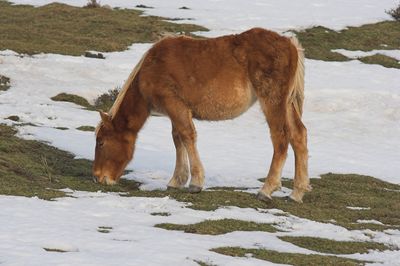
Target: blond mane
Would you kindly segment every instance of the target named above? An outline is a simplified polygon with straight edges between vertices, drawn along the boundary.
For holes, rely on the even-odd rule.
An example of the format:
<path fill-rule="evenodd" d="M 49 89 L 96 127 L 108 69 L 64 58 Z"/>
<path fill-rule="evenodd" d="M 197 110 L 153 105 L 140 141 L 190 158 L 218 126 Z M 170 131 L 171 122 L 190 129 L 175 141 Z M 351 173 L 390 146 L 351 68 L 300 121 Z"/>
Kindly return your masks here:
<path fill-rule="evenodd" d="M 125 82 L 116 99 L 112 106 L 108 112 L 108 113 L 111 117 L 111 119 L 113 119 L 118 111 L 125 96 L 133 81 L 141 67 L 144 60 L 148 52 L 146 52 L 142 57 L 130 74 Z M 102 123 L 102 121 L 100 121 L 96 128 L 95 132 L 96 136 L 98 132 Z"/>
<path fill-rule="evenodd" d="M 147 52 L 146 52 L 130 74 L 127 79 L 117 97 L 114 103 L 110 109 L 108 113 L 112 118 L 113 118 L 118 111 L 123 100 L 126 94 L 126 93 L 133 81 L 141 67 L 145 57 L 147 54 Z"/>

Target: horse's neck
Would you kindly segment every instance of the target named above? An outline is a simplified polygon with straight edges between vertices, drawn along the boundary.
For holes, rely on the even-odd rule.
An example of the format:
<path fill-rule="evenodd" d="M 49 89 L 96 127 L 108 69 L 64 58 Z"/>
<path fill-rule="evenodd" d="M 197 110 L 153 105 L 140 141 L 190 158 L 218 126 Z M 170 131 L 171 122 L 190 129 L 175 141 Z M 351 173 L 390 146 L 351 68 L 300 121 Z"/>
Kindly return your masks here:
<path fill-rule="evenodd" d="M 129 131 L 135 134 L 140 130 L 149 115 L 149 110 L 148 105 L 140 93 L 138 88 L 133 83 L 126 92 L 118 109 L 115 113 L 113 117 L 113 121 L 116 127 L 120 130 Z"/>

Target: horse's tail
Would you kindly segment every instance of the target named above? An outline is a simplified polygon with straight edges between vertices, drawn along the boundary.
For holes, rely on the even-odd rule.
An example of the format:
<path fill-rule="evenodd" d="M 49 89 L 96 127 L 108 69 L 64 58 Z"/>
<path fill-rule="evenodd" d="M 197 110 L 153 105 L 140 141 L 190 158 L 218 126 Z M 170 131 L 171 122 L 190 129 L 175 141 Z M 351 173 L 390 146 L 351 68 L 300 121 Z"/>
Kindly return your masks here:
<path fill-rule="evenodd" d="M 301 118 L 303 112 L 304 92 L 304 77 L 305 73 L 304 58 L 304 49 L 296 37 L 291 37 L 290 39 L 292 44 L 294 45 L 297 51 L 297 65 L 294 77 L 292 83 L 291 92 L 289 100 L 289 103 L 293 103 L 294 107 L 300 118 Z"/>
<path fill-rule="evenodd" d="M 141 68 L 143 62 L 148 52 L 146 52 L 134 68 L 128 77 L 120 91 L 114 103 L 110 109 L 109 111 L 109 115 L 111 115 L 113 117 L 119 108 L 121 104 L 122 100 L 123 100 L 127 90 L 128 90 L 138 73 Z"/>

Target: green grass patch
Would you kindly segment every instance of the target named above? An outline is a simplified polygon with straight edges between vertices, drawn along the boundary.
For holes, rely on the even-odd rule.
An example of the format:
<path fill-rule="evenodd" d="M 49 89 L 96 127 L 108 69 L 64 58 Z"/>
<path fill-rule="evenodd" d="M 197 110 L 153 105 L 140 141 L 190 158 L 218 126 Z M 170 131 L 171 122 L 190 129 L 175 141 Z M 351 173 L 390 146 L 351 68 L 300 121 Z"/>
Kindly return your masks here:
<path fill-rule="evenodd" d="M 376 49 L 385 49 L 389 50 L 396 49 L 400 49 L 400 22 L 391 21 L 378 22 L 380 23 L 369 24 L 358 27 L 350 27 L 341 31 L 337 32 L 321 26 L 315 27 L 298 32 L 296 32 L 297 36 L 305 49 L 305 54 L 307 58 L 312 59 L 328 61 L 345 61 L 350 60 L 349 58 L 336 52 L 332 52 L 333 49 L 360 50 L 365 51 L 370 51 Z M 363 61 L 370 64 L 380 64 L 387 67 L 393 67 L 393 64 L 387 64 L 388 59 L 383 60 L 381 57 L 377 58 L 374 57 Z"/>
<path fill-rule="evenodd" d="M 93 132 L 95 131 L 95 127 L 91 126 L 81 126 L 77 128 L 77 130 L 86 131 Z"/>
<path fill-rule="evenodd" d="M 287 264 L 297 266 L 322 265 L 328 265 L 337 266 L 339 265 L 344 266 L 363 265 L 368 262 L 351 259 L 344 258 L 333 256 L 329 256 L 310 254 L 289 253 L 273 251 L 264 249 L 247 249 L 236 247 L 223 247 L 210 250 L 220 254 L 236 257 L 246 257 L 250 256 L 259 259 L 269 261 L 274 263 Z"/>
<path fill-rule="evenodd" d="M 68 130 L 68 128 L 66 127 L 55 127 L 56 129 L 61 130 Z"/>
<path fill-rule="evenodd" d="M 57 95 L 52 97 L 51 96 L 51 100 L 56 101 L 68 102 L 76 104 L 89 109 L 92 109 L 92 105 L 84 98 L 80 96 L 72 94 L 65 93 L 61 93 Z"/>
<path fill-rule="evenodd" d="M 160 224 L 155 225 L 155 227 L 162 228 L 168 230 L 174 230 L 183 231 L 186 233 L 202 234 L 213 235 L 217 235 L 224 234 L 236 231 L 252 231 L 277 232 L 277 229 L 273 225 L 264 223 L 258 223 L 246 221 L 231 219 L 223 219 L 219 220 L 206 220 L 199 223 L 186 225 L 166 223 Z"/>
<path fill-rule="evenodd" d="M 144 43 L 157 41 L 163 33 L 184 33 L 188 34 L 191 32 L 208 30 L 203 27 L 190 24 L 176 24 L 167 22 L 165 18 L 150 16 L 141 16 L 144 11 L 136 10 L 100 8 L 84 8 L 69 6 L 64 4 L 54 3 L 36 8 L 28 5 L 14 5 L 5 1 L 0 1 L 0 30 L 1 34 L 0 45 L 0 50 L 11 49 L 19 53 L 33 54 L 42 53 L 54 53 L 68 55 L 82 55 L 89 50 L 107 52 L 124 50 L 133 43 Z"/>
<path fill-rule="evenodd" d="M 299 237 L 285 236 L 281 236 L 280 239 L 284 241 L 289 242 L 297 246 L 311 250 L 323 253 L 337 254 L 341 254 L 368 253 L 369 250 L 375 250 L 382 251 L 391 249 L 385 245 L 380 243 L 370 242 L 341 241 L 337 241 L 326 239 L 314 237 Z"/>
<path fill-rule="evenodd" d="M 10 78 L 6 77 L 7 76 L 0 75 L 0 91 L 5 91 L 9 89 L 10 87 Z M 1 43 L 1 39 L 0 41 Z"/>
<path fill-rule="evenodd" d="M 92 111 L 96 110 L 100 110 L 106 112 L 108 112 L 112 106 L 117 97 L 119 93 L 119 89 L 114 89 L 102 94 L 95 100 L 94 105 L 91 105 L 88 100 L 80 96 L 73 94 L 65 93 L 61 93 L 51 98 L 54 101 L 70 102 L 81 106 L 87 109 Z M 94 131 L 94 128 L 90 126 L 82 126 L 76 129 L 87 131 Z"/>
<path fill-rule="evenodd" d="M 138 189 L 139 184 L 133 181 L 122 179 L 116 186 L 108 186 L 95 183 L 92 180 L 92 175 L 91 171 L 92 165 L 91 161 L 81 159 L 77 159 L 71 154 L 37 141 L 18 139 L 14 134 L 17 132 L 11 127 L 0 124 L 0 194 L 6 195 L 27 196 L 29 197 L 36 196 L 43 199 L 51 199 L 68 195 L 58 189 L 69 188 L 75 190 L 87 191 L 122 192 L 131 192 Z"/>
<path fill-rule="evenodd" d="M 238 191 L 225 190 L 211 191 L 204 191 L 198 194 L 191 194 L 186 191 L 135 191 L 130 194 L 134 196 L 157 197 L 162 197 L 169 196 L 181 202 L 191 202 L 190 208 L 202 210 L 214 210 L 220 207 L 231 206 L 268 209 L 269 208 L 275 208 L 294 215 L 316 221 L 328 223 L 334 223 L 349 229 L 360 229 L 383 230 L 391 228 L 395 229 L 399 229 L 400 221 L 400 212 L 396 212 L 392 210 L 400 209 L 400 186 L 382 181 L 372 177 L 353 174 L 334 174 L 331 173 L 323 175 L 320 179 L 312 179 L 311 183 L 313 187 L 313 191 L 305 195 L 303 205 L 280 198 L 274 197 L 273 201 L 267 203 L 257 200 L 254 194 Z M 378 220 L 385 225 L 366 223 L 358 223 L 357 220 Z M 351 207 L 365 207 L 371 209 L 361 210 L 356 210 L 348 209 L 349 205 Z M 293 187 L 292 181 L 284 180 L 283 185 L 287 187 Z"/>
<path fill-rule="evenodd" d="M 396 68 L 400 69 L 400 62 L 394 58 L 381 54 L 377 54 L 373 55 L 359 58 L 360 59 L 357 59 L 364 63 L 371 64 L 378 64 L 388 68 Z"/>
<path fill-rule="evenodd" d="M 400 212 L 393 212 L 394 209 L 400 208 L 400 193 L 395 191 L 400 189 L 399 185 L 392 184 L 369 176 L 358 175 L 354 174 L 336 174 L 331 173 L 322 175 L 320 179 L 311 179 L 313 191 L 306 194 L 303 200 L 304 204 L 299 205 L 295 203 L 286 201 L 282 199 L 275 199 L 265 206 L 269 208 L 276 208 L 300 217 L 322 222 L 330 222 L 334 221 L 339 225 L 343 226 L 349 229 L 363 229 L 382 230 L 390 228 L 394 228 L 398 229 L 400 224 Z M 362 224 L 357 222 L 357 220 L 378 220 L 386 225 L 372 224 Z M 352 210 L 347 208 L 348 206 L 371 208 L 366 210 Z M 294 182 L 285 180 L 282 184 L 287 187 L 292 187 Z"/>

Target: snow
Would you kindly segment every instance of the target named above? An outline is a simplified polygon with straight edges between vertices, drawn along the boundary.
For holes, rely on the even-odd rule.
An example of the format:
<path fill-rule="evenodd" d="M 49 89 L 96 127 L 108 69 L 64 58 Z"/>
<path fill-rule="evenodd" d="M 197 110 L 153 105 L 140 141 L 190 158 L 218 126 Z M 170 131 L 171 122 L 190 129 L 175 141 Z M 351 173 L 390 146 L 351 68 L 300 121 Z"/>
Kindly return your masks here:
<path fill-rule="evenodd" d="M 194 259 L 218 265 L 266 265 L 270 263 L 252 258 L 233 258 L 210 252 L 210 248 L 223 246 L 262 247 L 283 252 L 316 253 L 277 239 L 278 235 L 308 236 L 323 237 L 343 241 L 374 241 L 400 248 L 400 230 L 370 231 L 349 231 L 332 223 L 319 223 L 291 216 L 281 216 L 281 210 L 263 210 L 224 208 L 212 212 L 196 211 L 169 198 L 126 198 L 113 194 L 67 191 L 77 198 L 64 198 L 49 202 L 33 198 L 0 196 L 0 220 L 4 221 L 0 229 L 0 265 L 196 265 Z M 365 64 L 358 61 L 342 62 L 329 62 L 306 60 L 306 96 L 304 118 L 309 133 L 310 175 L 316 177 L 327 172 L 357 173 L 371 175 L 393 183 L 400 183 L 400 154 L 398 150 L 400 146 L 400 70 Z M 105 54 L 105 60 L 49 54 L 22 57 L 10 50 L 0 52 L 0 74 L 11 78 L 11 89 L 0 93 L 0 123 L 12 124 L 4 118 L 17 114 L 23 123 L 30 122 L 38 126 L 19 126 L 19 135 L 25 138 L 46 141 L 57 147 L 75 153 L 77 157 L 93 159 L 94 143 L 93 133 L 76 130 L 81 125 L 97 126 L 99 115 L 70 103 L 54 102 L 49 98 L 61 92 L 77 94 L 93 101 L 98 95 L 122 84 L 138 60 L 151 44 L 133 44 L 127 51 Z M 291 29 L 300 29 L 314 25 L 321 25 L 337 30 L 344 28 L 389 19 L 384 11 L 395 6 L 398 1 L 380 0 L 329 1 L 315 0 L 284 1 L 208 0 L 204 1 L 184 0 L 163 1 L 159 0 L 144 1 L 102 0 L 102 4 L 124 7 L 133 7 L 138 4 L 144 4 L 155 9 L 145 9 L 145 14 L 168 17 L 193 18 L 190 22 L 210 28 L 209 36 L 238 32 L 258 25 L 282 32 Z M 206 171 L 206 186 L 232 186 L 252 188 L 246 192 L 255 193 L 261 184 L 257 179 L 265 176 L 272 156 L 272 149 L 265 120 L 257 104 L 236 120 L 215 123 L 196 121 L 199 151 Z M 135 171 L 125 177 L 144 182 L 143 189 L 165 188 L 174 168 L 175 156 L 169 119 L 163 117 L 151 117 L 139 135 L 134 161 L 127 167 Z M 262 222 L 275 223 L 284 233 L 236 232 L 219 236 L 204 236 L 164 230 L 152 227 L 158 223 L 195 223 L 207 219 L 231 218 Z M 399 265 L 400 251 L 374 251 L 367 254 L 357 254 L 345 256 L 364 260 L 382 262 L 386 265 Z M 366 53 L 339 50 L 352 58 L 368 54 L 385 52 L 398 59 L 398 51 L 373 51 Z M 291 151 L 282 175 L 292 179 L 294 160 Z M 50 0 L 13 0 L 14 3 L 41 5 L 51 2 Z M 63 0 L 59 1 L 83 7 L 87 0 Z M 102 234 L 97 231 L 99 226 L 111 226 L 110 234 Z M 47 252 L 43 248 L 56 248 L 70 251 L 65 253 Z M 151 216 L 151 212 L 170 212 L 171 216 Z M 291 192 L 286 188 L 276 196 L 284 196 Z M 64 132 L 54 127 L 68 127 Z M 185 5 L 191 10 L 180 10 Z"/>
<path fill-rule="evenodd" d="M 381 225 L 385 225 L 381 222 L 376 220 L 357 220 L 358 223 L 374 224 Z"/>
<path fill-rule="evenodd" d="M 372 56 L 373 55 L 380 54 L 388 56 L 398 60 L 399 62 L 400 60 L 400 50 L 380 50 L 362 51 L 358 50 L 354 51 L 342 49 L 333 49 L 332 52 L 336 52 L 341 54 L 347 57 L 354 59 L 356 59 L 360 57 Z"/>
<path fill-rule="evenodd" d="M 219 209 L 215 211 L 197 211 L 187 208 L 184 204 L 168 198 L 121 197 L 116 193 L 83 192 L 72 192 L 71 197 L 58 199 L 57 201 L 45 201 L 34 198 L 28 198 L 9 196 L 0 196 L 1 208 L 0 219 L 7 222 L 0 227 L 0 262 L 5 265 L 41 265 L 196 265 L 193 260 L 209 261 L 218 265 L 267 265 L 266 262 L 255 259 L 241 259 L 227 257 L 208 251 L 208 249 L 224 246 L 241 246 L 247 248 L 265 248 L 282 252 L 293 252 L 305 254 L 320 254 L 283 241 L 276 237 L 286 235 L 326 237 L 342 241 L 365 241 L 372 240 L 361 231 L 349 231 L 336 225 L 315 222 L 293 216 L 277 216 L 267 210 L 242 209 L 237 207 Z M 207 219 L 222 219 L 229 218 L 276 224 L 279 228 L 288 232 L 273 233 L 261 232 L 236 232 L 214 236 L 190 234 L 177 231 L 170 231 L 153 227 L 159 223 L 195 223 Z M 388 259 L 381 257 L 379 253 L 353 255 L 365 260 L 377 260 L 389 263 L 393 261 L 394 254 L 400 255 L 397 251 L 386 252 Z M 395 246 L 400 246 L 397 230 L 395 236 L 377 232 L 372 239 L 379 241 L 383 236 Z M 152 216 L 151 212 L 169 212 L 171 216 Z M 99 227 L 110 227 L 109 233 L 98 233 Z M 47 252 L 44 248 L 65 250 L 65 253 Z"/>
<path fill-rule="evenodd" d="M 345 208 L 352 210 L 369 210 L 372 208 L 368 207 L 358 207 L 348 206 Z"/>

